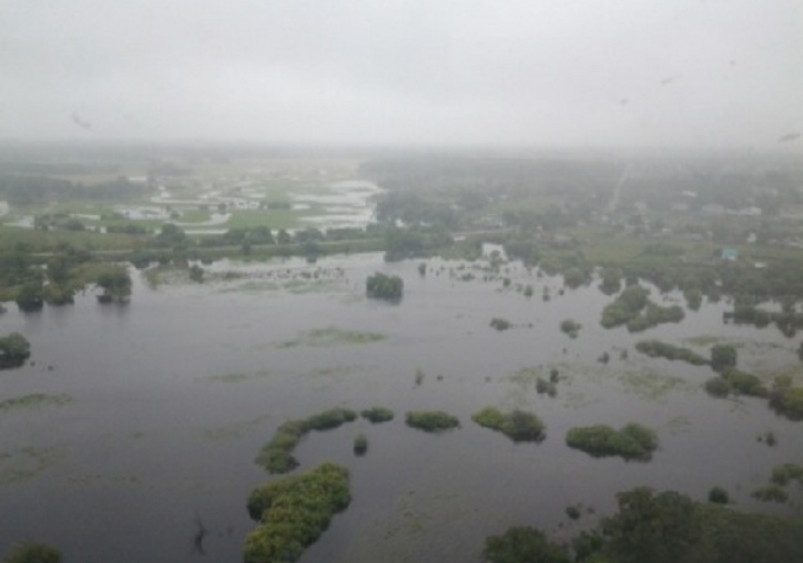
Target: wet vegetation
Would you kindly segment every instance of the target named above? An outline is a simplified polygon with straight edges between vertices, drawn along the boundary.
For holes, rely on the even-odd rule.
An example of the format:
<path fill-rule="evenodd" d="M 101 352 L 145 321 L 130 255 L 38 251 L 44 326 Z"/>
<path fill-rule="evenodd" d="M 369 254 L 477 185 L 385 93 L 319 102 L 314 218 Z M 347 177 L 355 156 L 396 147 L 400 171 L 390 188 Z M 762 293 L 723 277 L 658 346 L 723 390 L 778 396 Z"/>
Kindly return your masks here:
<path fill-rule="evenodd" d="M 368 439 L 364 434 L 360 434 L 356 436 L 353 442 L 353 451 L 355 455 L 360 456 L 365 455 L 368 449 Z"/>
<path fill-rule="evenodd" d="M 769 401 L 770 407 L 780 414 L 791 420 L 799 421 L 803 419 L 803 387 L 797 387 L 793 386 L 792 379 L 787 376 L 778 376 L 774 381 L 771 389 L 769 393 Z"/>
<path fill-rule="evenodd" d="M 456 428 L 460 426 L 460 422 L 458 418 L 442 411 L 407 411 L 405 421 L 408 426 L 431 433 L 437 433 Z"/>
<path fill-rule="evenodd" d="M 606 425 L 600 425 L 584 427 L 578 427 L 570 429 L 566 436 L 566 442 L 568 446 L 585 452 L 594 457 L 601 457 L 618 456 L 628 460 L 639 460 L 646 461 L 650 459 L 654 450 L 658 447 L 658 438 L 653 430 L 635 423 L 630 423 L 618 431 Z"/>
<path fill-rule="evenodd" d="M 689 311 L 703 308 L 703 298 L 734 305 L 721 320 L 761 328 L 773 325 L 789 338 L 802 327 L 803 272 L 799 220 L 779 217 L 783 209 L 801 206 L 799 166 L 773 162 L 752 172 L 731 162 L 732 170 L 722 174 L 697 163 L 667 166 L 665 161 L 632 164 L 637 173 L 624 175 L 620 162 L 551 159 L 415 158 L 367 160 L 360 173 L 381 182 L 386 191 L 377 195 L 377 224 L 362 228 L 305 228 L 284 189 L 258 200 L 258 209 L 238 210 L 225 200 L 211 205 L 227 215 L 224 233 L 191 234 L 185 223 L 206 221 L 215 210 L 208 207 L 167 209 L 171 219 L 130 219 L 113 209 L 109 203 L 148 203 L 160 183 L 180 194 L 208 181 L 200 172 L 192 172 L 189 157 L 184 164 L 154 164 L 145 184 L 100 180 L 96 186 L 61 179 L 49 168 L 3 176 L 0 187 L 16 218 L 31 213 L 34 229 L 0 225 L 0 301 L 15 301 L 22 312 L 69 304 L 82 289 L 96 287 L 102 302 L 129 300 L 132 283 L 125 260 L 156 278 L 163 267 L 180 269 L 187 280 L 206 284 L 231 280 L 217 270 L 188 263 L 232 256 L 253 260 L 276 256 L 302 256 L 313 262 L 325 253 L 384 252 L 386 261 L 438 255 L 475 263 L 448 269 L 451 281 L 484 284 L 514 298 L 541 293 L 552 308 L 574 289 L 594 283 L 611 301 L 603 310 L 601 324 L 606 328 L 625 326 L 630 333 L 685 319 L 682 307 L 670 304 L 681 293 Z M 484 554 L 487 561 L 593 561 L 597 563 L 802 561 L 800 520 L 753 516 L 698 503 L 675 493 L 656 494 L 642 489 L 619 495 L 619 513 L 577 538 L 572 549 L 552 544 L 541 531 L 520 527 L 489 541 Z M 311 473 L 267 485 L 253 494 L 248 509 L 261 524 L 246 542 L 246 561 L 292 561 L 322 533 L 334 513 L 348 505 L 348 474 L 328 464 Z M 751 354 L 739 365 L 735 345 L 715 344 L 708 359 L 690 349 L 651 339 L 635 345 L 641 354 L 710 366 L 719 374 L 704 384 L 712 395 L 766 397 L 771 408 L 789 420 L 803 420 L 803 390 L 793 377 L 778 376 L 768 389 L 772 374 L 751 366 Z M 632 423 L 618 431 L 606 426 L 574 428 L 565 436 L 568 445 L 594 455 L 647 460 L 659 444 L 655 432 Z M 335 409 L 282 424 L 257 459 L 270 473 L 286 473 L 299 465 L 292 452 L 308 431 L 332 429 L 357 418 L 353 411 Z M 543 440 L 544 424 L 532 413 L 487 408 L 471 417 L 478 424 L 506 434 L 514 441 Z M 307 331 L 278 347 L 361 345 L 382 340 L 385 335 L 330 328 Z M 801 481 L 801 467 L 789 463 L 774 469 L 770 484 L 753 493 L 761 501 L 788 502 L 790 482 Z M 684 383 L 678 378 L 652 372 L 619 376 L 627 391 L 648 389 L 656 397 Z M 365 280 L 367 297 L 399 302 L 404 291 L 401 277 L 377 274 Z M 411 411 L 405 419 L 410 426 L 436 432 L 459 426 L 459 419 L 439 411 Z M 70 402 L 67 396 L 35 394 L 0 401 L 0 412 Z M 106 206 L 99 219 L 74 217 L 68 199 L 92 196 Z M 418 264 L 419 283 L 429 283 L 447 272 L 435 262 Z M 538 393 L 557 395 L 558 372 L 531 380 Z M 393 412 L 378 406 L 359 413 L 373 424 L 393 419 Z M 578 405 L 596 398 L 572 397 L 577 368 L 566 366 L 566 396 Z M 499 254 L 482 257 L 484 241 L 503 246 L 512 267 Z M 711 504 L 728 503 L 728 492 L 718 486 L 708 491 Z M 581 323 L 567 318 L 560 329 L 576 338 Z M 352 445 L 357 456 L 367 451 L 368 439 L 359 434 Z M 232 177 L 261 188 L 262 179 L 247 178 L 240 169 Z M 10 360 L 9 346 L 0 341 L 0 368 Z M 296 169 L 281 178 L 306 188 L 311 178 L 295 181 Z M 517 326 L 495 317 L 490 326 L 501 331 Z M 244 195 L 220 180 L 225 197 Z M 721 205 L 723 217 L 703 209 Z M 423 384 L 424 372 L 416 371 L 416 387 Z M 565 513 L 572 519 L 580 510 L 573 506 Z M 606 350 L 598 359 L 606 364 L 611 358 Z"/>
<path fill-rule="evenodd" d="M 313 415 L 306 419 L 294 420 L 287 421 L 278 427 L 272 438 L 261 450 L 255 461 L 259 465 L 270 473 L 279 474 L 287 473 L 299 465 L 292 453 L 305 435 L 311 431 L 322 431 L 336 428 L 357 418 L 357 413 L 348 409 L 334 408 Z"/>
<path fill-rule="evenodd" d="M 573 539 L 571 551 L 566 546 L 549 541 L 545 534 L 536 528 L 522 527 L 511 528 L 501 536 L 492 536 L 486 539 L 483 557 L 487 563 L 529 563 L 534 561 L 548 563 L 586 562 L 591 563 L 676 563 L 680 562 L 719 563 L 761 563 L 803 561 L 803 518 L 789 519 L 758 514 L 745 514 L 711 503 L 699 503 L 682 494 L 670 491 L 657 493 L 645 487 L 617 494 L 618 513 L 604 519 L 592 531 L 584 531 Z"/>
<path fill-rule="evenodd" d="M 0 369 L 5 369 L 22 366 L 30 356 L 30 344 L 24 336 L 15 332 L 0 338 Z"/>
<path fill-rule="evenodd" d="M 798 482 L 799 485 L 803 486 L 803 465 L 788 463 L 774 467 L 773 469 L 771 479 L 773 483 L 781 486 L 785 486 L 790 482 L 794 480 Z"/>
<path fill-rule="evenodd" d="M 70 395 L 64 394 L 53 395 L 55 394 L 34 393 L 16 397 L 14 397 L 0 401 L 0 413 L 22 410 L 33 409 L 48 406 L 62 406 L 71 403 L 74 399 Z"/>
<path fill-rule="evenodd" d="M 57 549 L 46 544 L 34 543 L 26 543 L 15 548 L 3 559 L 3 563 L 61 563 L 63 559 L 61 552 Z"/>
<path fill-rule="evenodd" d="M 513 326 L 509 321 L 503 318 L 493 318 L 490 322 L 490 326 L 498 331 L 504 331 L 509 329 Z"/>
<path fill-rule="evenodd" d="M 479 425 L 502 433 L 515 442 L 541 442 L 546 436 L 544 423 L 533 413 L 520 410 L 515 410 L 505 413 L 493 407 L 488 407 L 472 415 L 472 420 Z"/>
<path fill-rule="evenodd" d="M 372 332 L 364 332 L 342 329 L 334 327 L 326 327 L 328 328 L 315 329 L 304 332 L 296 338 L 282 343 L 279 347 L 288 348 L 299 346 L 326 347 L 340 345 L 353 345 L 368 344 L 380 341 L 386 339 L 385 335 Z"/>
<path fill-rule="evenodd" d="M 709 502 L 717 504 L 728 504 L 730 500 L 728 492 L 724 488 L 716 486 L 709 490 L 708 497 Z"/>
<path fill-rule="evenodd" d="M 375 424 L 391 421 L 394 417 L 394 412 L 388 408 L 382 407 L 373 407 L 369 409 L 365 409 L 360 412 L 361 417 Z"/>
<path fill-rule="evenodd" d="M 391 301 L 397 301 L 402 298 L 403 288 L 403 280 L 398 275 L 388 275 L 378 272 L 373 275 L 368 277 L 366 281 L 366 293 L 369 298 L 380 299 Z"/>
<path fill-rule="evenodd" d="M 709 363 L 706 358 L 687 348 L 677 346 L 656 340 L 649 340 L 647 341 L 640 341 L 636 343 L 635 348 L 640 352 L 650 357 L 661 357 L 670 360 L 678 360 L 686 362 L 693 365 L 705 365 Z"/>
<path fill-rule="evenodd" d="M 562 332 L 572 338 L 577 338 L 582 325 L 576 321 L 572 319 L 567 319 L 562 321 L 560 327 Z"/>
<path fill-rule="evenodd" d="M 333 516 L 347 507 L 351 500 L 349 474 L 345 468 L 331 463 L 325 463 L 308 473 L 286 477 L 253 490 L 249 496 L 247 505 L 249 514 L 260 525 L 245 538 L 244 563 L 288 563 L 298 560 L 306 548 L 315 542 L 328 527 Z"/>
<path fill-rule="evenodd" d="M 648 298 L 650 290 L 639 285 L 633 285 L 628 287 L 611 303 L 603 309 L 601 323 L 604 328 L 611 328 L 626 324 L 629 332 L 640 332 L 663 323 L 677 323 L 683 320 L 684 316 L 683 309 L 675 305 L 666 307 L 662 307 L 651 302 Z"/>

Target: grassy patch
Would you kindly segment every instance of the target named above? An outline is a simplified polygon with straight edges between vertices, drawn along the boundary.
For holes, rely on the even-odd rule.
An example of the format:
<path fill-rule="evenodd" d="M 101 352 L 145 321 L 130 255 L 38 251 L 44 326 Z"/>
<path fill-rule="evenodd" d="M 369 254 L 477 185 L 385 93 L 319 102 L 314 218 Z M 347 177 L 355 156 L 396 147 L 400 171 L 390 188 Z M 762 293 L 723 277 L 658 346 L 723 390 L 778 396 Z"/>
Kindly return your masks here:
<path fill-rule="evenodd" d="M 288 348 L 300 346 L 323 347 L 346 345 L 354 345 L 374 343 L 385 339 L 387 337 L 381 333 L 353 331 L 341 329 L 334 327 L 319 329 L 315 329 L 303 333 L 296 338 L 285 342 L 279 346 L 283 348 Z"/>
<path fill-rule="evenodd" d="M 667 343 L 655 340 L 637 342 L 635 348 L 640 352 L 650 357 L 661 357 L 670 360 L 679 360 L 684 361 L 693 365 L 705 365 L 709 363 L 707 359 L 689 349 L 672 345 Z"/>
<path fill-rule="evenodd" d="M 230 384 L 243 383 L 268 378 L 271 374 L 267 371 L 262 370 L 252 373 L 233 373 L 207 376 L 200 379 L 206 382 L 228 383 Z"/>
<path fill-rule="evenodd" d="M 75 400 L 69 395 L 65 394 L 53 395 L 40 393 L 36 393 L 7 399 L 0 402 L 0 413 L 24 410 L 28 410 L 51 406 L 63 406 Z"/>
<path fill-rule="evenodd" d="M 647 370 L 626 372 L 618 376 L 625 392 L 634 394 L 645 400 L 654 401 L 660 401 L 669 393 L 675 390 L 684 389 L 689 390 L 693 387 L 680 377 L 667 375 Z"/>
<path fill-rule="evenodd" d="M 56 447 L 46 448 L 25 447 L 11 452 L 0 452 L 0 486 L 10 486 L 26 482 L 36 477 L 41 473 L 56 464 L 61 458 L 61 452 Z"/>

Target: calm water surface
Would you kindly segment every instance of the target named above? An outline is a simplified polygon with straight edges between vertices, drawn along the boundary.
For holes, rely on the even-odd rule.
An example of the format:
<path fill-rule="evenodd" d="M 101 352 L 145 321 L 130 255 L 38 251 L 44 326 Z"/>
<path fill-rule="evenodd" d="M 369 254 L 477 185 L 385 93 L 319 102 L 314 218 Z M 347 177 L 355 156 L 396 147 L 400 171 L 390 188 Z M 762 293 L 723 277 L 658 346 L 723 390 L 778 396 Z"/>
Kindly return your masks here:
<path fill-rule="evenodd" d="M 253 527 L 244 505 L 250 490 L 270 478 L 251 460 L 280 423 L 337 405 L 359 409 L 383 404 L 397 411 L 396 421 L 375 427 L 363 421 L 307 437 L 296 451 L 302 471 L 328 459 L 350 467 L 354 502 L 301 560 L 306 563 L 478 561 L 484 537 L 513 525 L 530 524 L 547 529 L 556 539 L 568 538 L 614 508 L 614 493 L 640 485 L 676 489 L 702 500 L 713 485 L 725 486 L 741 508 L 787 513 L 799 510 L 800 493 L 795 507 L 756 505 L 749 492 L 767 482 L 774 464 L 803 461 L 802 426 L 776 417 L 761 400 L 713 400 L 699 386 L 713 374 L 708 368 L 645 358 L 632 349 L 637 339 L 656 338 L 680 344 L 688 337 L 718 336 L 740 342 L 740 366 L 765 375 L 800 364 L 795 353 L 799 339 L 786 339 L 775 330 L 722 325 L 723 304 L 707 304 L 678 325 L 665 325 L 634 336 L 624 329 L 604 330 L 599 326 L 600 310 L 611 300 L 593 286 L 560 294 L 560 278 L 538 278 L 515 265 L 508 266 L 513 288 L 504 290 L 500 279 L 456 281 L 473 266 L 430 260 L 426 277 L 419 276 L 416 261 L 385 265 L 379 254 L 326 258 L 311 266 L 299 260 L 254 263 L 218 262 L 210 270 L 245 272 L 248 279 L 192 285 L 147 286 L 136 272 L 133 298 L 127 306 L 100 306 L 91 294 L 78 298 L 75 305 L 23 316 L 11 307 L 0 319 L 0 332 L 20 331 L 31 341 L 34 365 L 0 373 L 0 400 L 30 393 L 70 394 L 72 404 L 0 413 L 0 552 L 19 541 L 43 541 L 62 547 L 67 561 L 172 563 L 200 559 L 191 542 L 199 519 L 209 532 L 203 544 L 208 560 L 240 562 L 242 541 Z M 651 426 L 660 434 L 661 448 L 650 463 L 627 463 L 617 459 L 596 460 L 564 446 L 564 435 L 572 426 L 602 423 L 618 426 L 633 420 Z M 514 445 L 503 436 L 473 425 L 470 414 L 486 406 L 533 409 L 547 424 L 547 439 L 539 445 Z M 436 436 L 405 428 L 402 415 L 406 409 L 444 409 L 461 417 L 462 429 Z M 400 274 L 405 280 L 405 297 L 399 306 L 364 299 L 364 277 L 377 270 Z M 307 345 L 303 332 L 327 327 L 384 334 L 385 340 L 368 344 Z M 536 394 L 533 377 L 511 378 L 522 369 L 538 368 L 545 376 L 553 366 L 562 373 L 556 398 Z M 362 431 L 370 438 L 369 455 L 358 459 L 351 452 L 352 439 Z M 583 323 L 578 339 L 571 339 L 558 329 L 566 317 Z M 501 333 L 488 327 L 491 317 L 507 318 L 517 327 Z M 578 522 L 569 522 L 563 510 L 581 502 L 587 510 Z M 772 449 L 755 439 L 771 429 L 780 442 Z M 514 289 L 517 283 L 532 283 L 536 293 L 528 299 Z M 541 299 L 544 285 L 552 289 L 549 303 Z M 426 373 L 422 385 L 415 385 L 416 369 Z M 612 357 L 606 366 L 596 360 L 605 351 Z M 299 276 L 319 271 L 318 281 Z"/>

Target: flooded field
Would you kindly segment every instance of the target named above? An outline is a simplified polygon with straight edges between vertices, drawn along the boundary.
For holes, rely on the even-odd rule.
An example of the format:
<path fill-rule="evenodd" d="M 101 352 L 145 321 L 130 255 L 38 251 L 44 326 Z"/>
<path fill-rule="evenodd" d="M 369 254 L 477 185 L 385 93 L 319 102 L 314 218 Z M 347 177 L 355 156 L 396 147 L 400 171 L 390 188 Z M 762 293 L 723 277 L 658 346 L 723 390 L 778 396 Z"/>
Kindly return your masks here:
<path fill-rule="evenodd" d="M 338 405 L 358 410 L 382 405 L 396 412 L 393 422 L 375 426 L 361 419 L 332 431 L 309 433 L 294 453 L 303 472 L 328 459 L 350 468 L 353 502 L 300 560 L 307 563 L 479 561 L 484 538 L 514 525 L 535 525 L 564 540 L 613 510 L 615 493 L 641 485 L 677 490 L 702 501 L 716 484 L 728 490 L 738 509 L 784 513 L 801 512 L 802 491 L 793 484 L 790 504 L 762 504 L 750 492 L 767 484 L 774 465 L 803 462 L 802 425 L 776 416 L 761 398 L 713 399 L 701 387 L 715 373 L 708 367 L 645 357 L 633 348 L 638 340 L 655 339 L 689 347 L 706 357 L 713 342 L 736 344 L 741 368 L 767 379 L 781 372 L 803 377 L 797 338 L 787 339 L 776 330 L 722 324 L 725 301 L 686 311 L 685 321 L 631 334 L 623 327 L 607 330 L 600 326 L 601 309 L 612 300 L 593 285 L 564 292 L 561 277 L 540 276 L 513 262 L 491 272 L 487 263 L 429 260 L 423 276 L 417 260 L 386 265 L 379 254 L 323 258 L 313 265 L 299 259 L 263 263 L 220 261 L 207 268 L 206 284 L 188 284 L 181 277 L 161 276 L 161 284 L 138 273 L 130 304 L 101 306 L 92 295 L 78 296 L 75 305 L 24 315 L 12 308 L 0 317 L 2 332 L 20 331 L 31 341 L 31 363 L 0 374 L 0 473 L 0 553 L 19 540 L 41 541 L 61 547 L 69 561 L 189 562 L 204 552 L 212 561 L 240 561 L 243 540 L 254 526 L 245 511 L 248 492 L 271 478 L 253 460 L 280 423 Z M 632 420 L 655 429 L 661 446 L 648 463 L 595 458 L 565 446 L 566 432 L 573 426 L 605 424 L 618 428 Z M 472 422 L 470 415 L 488 406 L 534 410 L 547 426 L 544 442 L 517 444 Z M 461 428 L 433 436 L 404 426 L 405 411 L 438 408 L 460 417 Z M 365 299 L 365 278 L 377 270 L 403 276 L 403 300 L 395 305 Z M 538 394 L 535 381 L 557 369 L 556 395 Z M 362 432 L 369 440 L 367 456 L 354 457 L 351 442 Z M 566 318 L 581 324 L 575 339 L 560 330 Z M 684 305 L 679 293 L 661 298 L 653 287 L 654 301 Z M 488 325 L 494 317 L 508 320 L 512 328 L 499 332 Z M 570 505 L 581 506 L 581 518 L 571 521 L 564 511 Z M 771 431 L 778 441 L 773 448 L 756 439 Z M 192 541 L 201 527 L 206 531 L 201 548 Z M 531 298 L 520 289 L 532 285 Z"/>

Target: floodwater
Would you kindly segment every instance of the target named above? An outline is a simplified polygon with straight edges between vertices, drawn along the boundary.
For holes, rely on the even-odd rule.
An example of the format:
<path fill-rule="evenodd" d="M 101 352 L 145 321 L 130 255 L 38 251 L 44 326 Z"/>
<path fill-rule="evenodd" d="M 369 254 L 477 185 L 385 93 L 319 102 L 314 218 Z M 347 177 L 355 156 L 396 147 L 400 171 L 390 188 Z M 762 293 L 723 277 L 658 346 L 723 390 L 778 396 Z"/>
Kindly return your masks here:
<path fill-rule="evenodd" d="M 764 375 L 799 365 L 796 339 L 786 339 L 776 330 L 722 325 L 723 304 L 706 304 L 677 325 L 664 325 L 636 335 L 599 327 L 600 310 L 609 300 L 594 285 L 560 294 L 561 278 L 538 277 L 515 264 L 489 282 L 470 264 L 429 260 L 426 277 L 418 275 L 418 260 L 386 265 L 379 254 L 324 258 L 312 266 L 298 259 L 261 263 L 218 262 L 208 269 L 209 283 L 148 286 L 137 272 L 129 305 L 99 305 L 91 294 L 77 298 L 75 305 L 24 315 L 11 308 L 0 317 L 0 332 L 20 331 L 31 341 L 34 365 L 0 373 L 0 400 L 32 393 L 67 394 L 73 402 L 0 413 L 0 555 L 18 541 L 42 541 L 61 547 L 68 561 L 183 562 L 202 557 L 192 546 L 199 520 L 208 532 L 202 544 L 208 560 L 240 562 L 243 539 L 253 527 L 244 507 L 250 489 L 272 478 L 252 461 L 280 423 L 338 405 L 358 409 L 379 405 L 395 409 L 396 420 L 376 427 L 361 420 L 329 432 L 310 434 L 295 452 L 303 472 L 328 459 L 345 465 L 351 470 L 353 501 L 303 557 L 303 563 L 479 561 L 484 538 L 514 525 L 536 525 L 556 539 L 567 539 L 614 509 L 614 493 L 642 485 L 681 491 L 702 500 L 713 485 L 725 486 L 740 509 L 785 513 L 800 511 L 801 491 L 789 487 L 796 506 L 758 504 L 749 492 L 767 483 L 773 465 L 803 461 L 802 425 L 776 417 L 760 399 L 716 400 L 699 387 L 712 373 L 709 368 L 646 358 L 632 349 L 635 341 L 652 337 L 682 345 L 688 337 L 720 336 L 740 344 L 740 366 Z M 622 425 L 633 420 L 648 425 L 659 433 L 661 446 L 649 463 L 593 458 L 564 446 L 565 434 L 572 426 L 594 424 Z M 543 443 L 514 445 L 504 436 L 472 424 L 469 415 L 486 406 L 533 409 L 548 426 Z M 442 409 L 461 417 L 462 428 L 434 436 L 404 426 L 405 410 Z M 365 277 L 377 270 L 400 274 L 405 280 L 404 300 L 396 306 L 364 298 Z M 385 334 L 385 340 L 364 344 L 344 342 L 322 345 L 304 338 L 305 331 L 328 328 Z M 537 395 L 532 376 L 512 376 L 531 367 L 546 375 L 553 366 L 561 372 L 557 396 Z M 357 459 L 351 452 L 352 438 L 362 431 L 369 437 L 368 455 Z M 560 332 L 559 324 L 570 317 L 584 325 L 575 340 Z M 501 333 L 488 326 L 492 317 L 507 318 L 517 326 Z M 583 504 L 583 516 L 574 523 L 565 516 L 566 506 Z M 771 448 L 755 439 L 772 429 L 779 443 Z M 515 289 L 518 283 L 534 285 L 531 299 Z M 550 287 L 551 301 L 542 301 L 543 286 Z M 611 355 L 608 365 L 596 360 L 605 351 Z M 426 375 L 419 386 L 414 375 L 419 368 Z M 469 271 L 476 276 L 471 282 L 457 279 Z M 220 282 L 228 270 L 243 274 Z M 503 276 L 513 279 L 510 289 L 503 289 Z"/>

